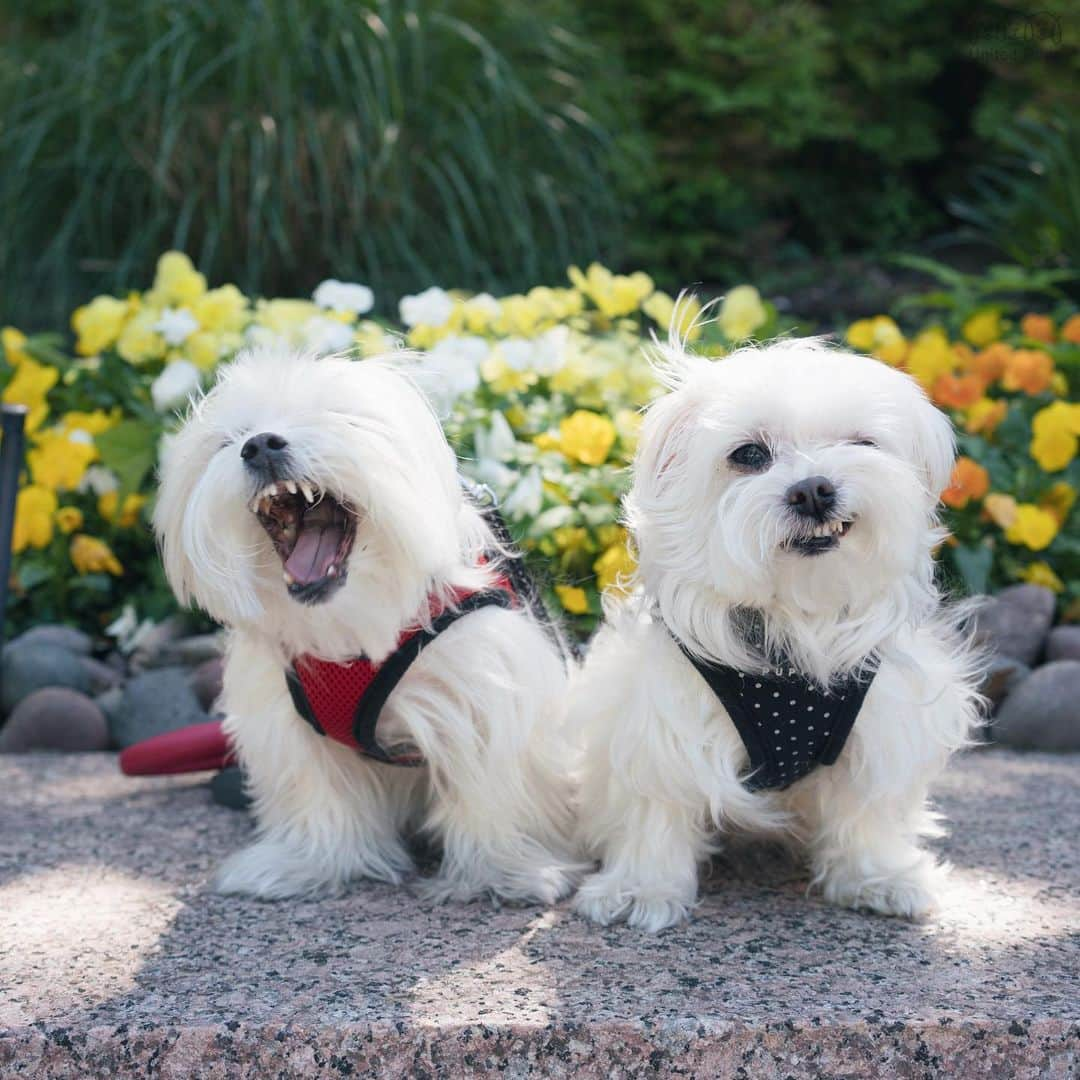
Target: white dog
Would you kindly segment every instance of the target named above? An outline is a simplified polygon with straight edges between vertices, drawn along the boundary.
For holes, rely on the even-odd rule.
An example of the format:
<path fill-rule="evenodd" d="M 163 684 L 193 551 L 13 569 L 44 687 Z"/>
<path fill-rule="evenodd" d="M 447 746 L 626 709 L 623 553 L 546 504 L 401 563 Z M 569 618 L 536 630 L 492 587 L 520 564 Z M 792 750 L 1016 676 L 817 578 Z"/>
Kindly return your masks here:
<path fill-rule="evenodd" d="M 182 602 L 193 601 L 230 628 L 224 687 L 226 727 L 247 772 L 258 826 L 256 842 L 227 859 L 215 878 L 219 891 L 274 898 L 338 889 L 357 876 L 397 883 L 413 869 L 405 838 L 414 831 L 430 837 L 442 848 L 441 869 L 425 890 L 434 899 L 467 899 L 482 894 L 550 902 L 570 891 L 575 867 L 563 740 L 564 664 L 538 623 L 502 586 L 495 542 L 484 518 L 462 492 L 453 455 L 427 402 L 402 372 L 386 361 L 318 360 L 265 350 L 247 354 L 228 367 L 165 450 L 155 522 L 168 578 Z"/>
<path fill-rule="evenodd" d="M 639 552 L 639 592 L 614 613 L 592 647 L 570 711 L 587 734 L 581 831 L 602 866 L 582 884 L 575 909 L 603 924 L 620 918 L 653 932 L 684 919 L 696 899 L 698 864 L 709 854 L 718 829 L 768 830 L 806 845 L 816 882 L 833 902 L 913 918 L 930 908 L 941 868 L 919 842 L 934 829 L 926 792 L 952 751 L 965 744 L 978 711 L 974 661 L 941 605 L 933 581 L 932 548 L 944 538 L 935 518 L 939 494 L 949 481 L 955 451 L 950 423 L 909 377 L 876 361 L 802 340 L 740 350 L 716 363 L 687 354 L 674 340 L 664 351 L 670 392 L 651 406 L 644 423 L 626 512 Z"/>

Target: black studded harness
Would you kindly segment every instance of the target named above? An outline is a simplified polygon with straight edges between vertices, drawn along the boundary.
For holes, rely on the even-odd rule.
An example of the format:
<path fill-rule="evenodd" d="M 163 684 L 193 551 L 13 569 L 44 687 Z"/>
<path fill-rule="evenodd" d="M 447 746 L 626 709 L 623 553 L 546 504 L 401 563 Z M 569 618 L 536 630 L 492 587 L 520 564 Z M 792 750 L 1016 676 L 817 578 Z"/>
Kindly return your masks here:
<path fill-rule="evenodd" d="M 749 768 L 742 780 L 750 790 L 784 790 L 820 766 L 831 766 L 838 759 L 860 712 L 876 672 L 872 670 L 845 678 L 824 690 L 789 663 L 780 663 L 763 673 L 745 673 L 719 663 L 699 658 L 676 639 L 679 648 L 719 699 L 733 722 L 749 754 Z"/>

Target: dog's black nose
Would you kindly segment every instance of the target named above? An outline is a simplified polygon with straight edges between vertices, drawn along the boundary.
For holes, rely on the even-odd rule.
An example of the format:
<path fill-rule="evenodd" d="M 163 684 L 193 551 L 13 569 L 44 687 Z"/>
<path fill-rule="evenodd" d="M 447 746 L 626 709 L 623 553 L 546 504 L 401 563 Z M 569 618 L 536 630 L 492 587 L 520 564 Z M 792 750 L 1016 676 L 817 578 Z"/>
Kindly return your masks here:
<path fill-rule="evenodd" d="M 287 450 L 288 444 L 287 440 L 275 433 L 263 432 L 248 438 L 243 445 L 241 452 L 242 459 L 252 467 L 269 465 L 283 457 Z"/>
<path fill-rule="evenodd" d="M 798 514 L 823 520 L 836 502 L 836 489 L 826 477 L 818 475 L 800 481 L 788 487 L 785 498 L 788 504 Z"/>

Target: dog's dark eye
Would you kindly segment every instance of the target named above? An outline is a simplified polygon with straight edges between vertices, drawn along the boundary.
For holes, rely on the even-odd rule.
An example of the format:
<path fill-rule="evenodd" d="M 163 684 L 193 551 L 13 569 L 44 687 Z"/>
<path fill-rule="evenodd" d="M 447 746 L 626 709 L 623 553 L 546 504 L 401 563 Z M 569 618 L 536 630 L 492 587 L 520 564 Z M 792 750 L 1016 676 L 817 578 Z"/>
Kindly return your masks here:
<path fill-rule="evenodd" d="M 771 465 L 772 457 L 768 447 L 761 443 L 756 442 L 745 444 L 737 448 L 729 454 L 728 459 L 731 464 L 740 468 L 755 471 L 763 471 Z"/>
<path fill-rule="evenodd" d="M 852 445 L 863 446 L 865 447 L 876 448 L 877 444 L 874 440 L 867 438 L 856 438 L 849 441 Z"/>

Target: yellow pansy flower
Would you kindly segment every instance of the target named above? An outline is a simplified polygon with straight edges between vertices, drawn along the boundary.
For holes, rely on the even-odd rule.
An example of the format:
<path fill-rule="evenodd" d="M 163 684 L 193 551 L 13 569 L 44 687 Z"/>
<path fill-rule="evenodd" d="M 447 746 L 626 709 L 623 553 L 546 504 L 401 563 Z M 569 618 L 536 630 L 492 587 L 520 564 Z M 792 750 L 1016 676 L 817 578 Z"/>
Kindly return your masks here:
<path fill-rule="evenodd" d="M 72 316 L 71 324 L 76 336 L 76 351 L 83 356 L 96 355 L 116 342 L 131 311 L 129 303 L 111 296 L 102 295 L 95 298 L 88 304 L 76 309 Z"/>
<path fill-rule="evenodd" d="M 116 343 L 116 351 L 128 363 L 138 365 L 164 356 L 166 349 L 165 339 L 154 328 L 160 315 L 152 309 L 146 308 L 139 311 L 127 321 Z"/>
<path fill-rule="evenodd" d="M 69 438 L 67 434 L 56 430 L 50 430 L 37 436 L 34 446 L 27 451 L 27 462 L 34 483 L 56 490 L 71 490 L 77 487 L 89 466 L 99 456 L 92 441 Z"/>
<path fill-rule="evenodd" d="M 721 304 L 717 320 L 726 337 L 731 341 L 740 341 L 748 338 L 768 320 L 768 314 L 757 289 L 749 285 L 742 285 L 734 288 L 726 294 Z"/>
<path fill-rule="evenodd" d="M 551 535 L 557 550 L 561 552 L 575 552 L 580 550 L 588 544 L 589 538 L 588 530 L 580 526 L 564 526 L 554 530 Z"/>
<path fill-rule="evenodd" d="M 1063 592 L 1065 587 L 1063 582 L 1053 569 L 1045 561 L 1039 561 L 1030 564 L 1019 573 L 1019 578 L 1029 583 L 1040 585 L 1050 589 L 1057 594 Z"/>
<path fill-rule="evenodd" d="M 543 286 L 536 286 L 528 292 L 527 299 L 541 310 L 543 319 L 557 322 L 572 318 L 580 314 L 584 308 L 584 296 L 575 288 L 554 288 Z"/>
<path fill-rule="evenodd" d="M 81 528 L 84 522 L 83 512 L 77 507 L 71 506 L 63 506 L 56 510 L 55 517 L 56 525 L 63 534 L 67 535 Z"/>
<path fill-rule="evenodd" d="M 496 393 L 505 394 L 524 391 L 537 383 L 539 377 L 534 370 L 518 370 L 512 367 L 502 357 L 492 354 L 481 363 L 480 372 L 485 381 Z"/>
<path fill-rule="evenodd" d="M 196 270 L 190 258 L 184 252 L 170 251 L 162 255 L 158 261 L 152 289 L 146 298 L 148 304 L 155 307 L 191 307 L 206 291 L 206 278 Z"/>
<path fill-rule="evenodd" d="M 124 569 L 109 546 L 104 541 L 79 532 L 72 539 L 69 551 L 72 563 L 79 574 L 107 572 L 115 576 L 121 576 Z"/>
<path fill-rule="evenodd" d="M 655 322 L 664 334 L 673 329 L 680 339 L 690 342 L 698 340 L 703 333 L 703 326 L 696 322 L 702 311 L 702 305 L 694 295 L 684 295 L 678 302 L 666 293 L 657 290 L 642 305 L 642 311 Z"/>
<path fill-rule="evenodd" d="M 101 494 L 97 501 L 98 512 L 106 520 L 128 529 L 138 523 L 139 513 L 146 501 L 146 496 L 133 493 L 126 495 L 122 508 L 117 516 L 118 500 L 118 494 L 115 490 Z"/>
<path fill-rule="evenodd" d="M 1049 511 L 1032 504 L 1018 504 L 1016 514 L 1016 518 L 1006 531 L 1006 539 L 1015 544 L 1021 544 L 1032 550 L 1043 550 L 1051 544 L 1058 532 L 1059 527 L 1056 518 Z"/>
<path fill-rule="evenodd" d="M 639 272 L 629 275 L 616 275 L 598 263 L 592 263 L 584 274 L 577 266 L 568 267 L 568 275 L 575 288 L 590 299 L 601 312 L 610 319 L 636 312 L 644 300 L 654 292 L 653 280 L 645 273 Z"/>
<path fill-rule="evenodd" d="M 1032 423 L 1033 438 L 1030 444 L 1030 454 L 1046 472 L 1054 472 L 1065 468 L 1075 458 L 1080 442 L 1080 404 L 1071 404 L 1061 401 L 1057 401 L 1035 413 Z"/>
<path fill-rule="evenodd" d="M 1001 337 L 1002 329 L 1000 312 L 993 308 L 986 308 L 972 314 L 963 324 L 962 333 L 965 339 L 977 348 L 983 348 Z"/>
<path fill-rule="evenodd" d="M 1013 496 L 1000 493 L 990 493 L 983 499 L 983 508 L 988 517 L 1001 528 L 1007 529 L 1017 520 L 1018 504 Z"/>
<path fill-rule="evenodd" d="M 1077 498 L 1077 491 L 1067 481 L 1059 481 L 1051 486 L 1039 500 L 1039 505 L 1053 514 L 1058 521 L 1059 525 L 1063 525 Z"/>
<path fill-rule="evenodd" d="M 308 320 L 319 315 L 321 309 L 311 301 L 296 299 L 279 299 L 269 300 L 261 299 L 257 301 L 255 318 L 259 325 L 268 329 L 286 340 L 292 340 Z"/>
<path fill-rule="evenodd" d="M 560 448 L 567 457 L 587 465 L 600 465 L 606 460 L 617 435 L 614 424 L 605 416 L 585 410 L 578 410 L 560 422 Z"/>
<path fill-rule="evenodd" d="M 191 310 L 203 331 L 222 332 L 238 332 L 243 330 L 250 318 L 249 303 L 247 298 L 234 284 L 227 284 L 202 294 L 191 305 Z"/>
<path fill-rule="evenodd" d="M 24 405 L 28 410 L 25 426 L 27 432 L 31 433 L 37 430 L 48 415 L 47 394 L 59 380 L 59 371 L 55 368 L 41 364 L 28 357 L 18 365 L 3 392 L 2 398 L 4 403 Z"/>
<path fill-rule="evenodd" d="M 982 433 L 991 434 L 1005 417 L 1008 411 L 1008 403 L 1003 399 L 993 399 L 983 396 L 966 409 L 964 426 L 966 431 L 970 433 Z"/>
<path fill-rule="evenodd" d="M 222 336 L 215 333 L 204 331 L 198 331 L 188 336 L 183 345 L 183 355 L 201 371 L 209 371 L 215 366 L 224 352 Z"/>
<path fill-rule="evenodd" d="M 607 548 L 593 564 L 593 568 L 597 576 L 597 586 L 602 591 L 614 588 L 624 591 L 636 567 L 636 560 L 625 542 L 614 544 Z"/>
<path fill-rule="evenodd" d="M 577 586 L 555 585 L 555 590 L 560 602 L 565 610 L 572 614 L 584 614 L 588 612 L 588 600 L 585 590 Z"/>
<path fill-rule="evenodd" d="M 118 406 L 107 412 L 103 409 L 98 409 L 91 412 L 71 411 L 63 415 L 59 420 L 56 428 L 62 433 L 69 436 L 72 432 L 81 431 L 93 436 L 101 434 L 116 426 L 122 420 L 122 411 Z"/>
<path fill-rule="evenodd" d="M 532 442 L 541 452 L 556 451 L 561 450 L 561 445 L 559 437 L 551 432 L 542 432 L 533 437 Z"/>
<path fill-rule="evenodd" d="M 599 527 L 596 531 L 596 536 L 601 549 L 605 550 L 610 547 L 617 544 L 624 544 L 627 539 L 627 531 L 623 526 L 616 524 L 607 524 Z"/>
<path fill-rule="evenodd" d="M 28 547 L 43 548 L 49 544 L 53 535 L 53 516 L 57 508 L 57 497 L 53 491 L 43 486 L 34 484 L 23 487 L 18 493 L 16 503 L 16 510 L 12 536 L 12 551 L 18 554 Z"/>
<path fill-rule="evenodd" d="M 540 303 L 524 295 L 514 294 L 501 299 L 498 314 L 491 322 L 491 327 L 498 335 L 505 336 L 533 337 L 540 328 L 544 319 L 544 309 Z"/>
<path fill-rule="evenodd" d="M 944 330 L 939 327 L 932 327 L 922 331 L 912 342 L 906 358 L 907 370 L 928 392 L 940 376 L 949 373 L 954 366 L 955 358 Z"/>
<path fill-rule="evenodd" d="M 899 365 L 906 357 L 908 344 L 896 322 L 889 316 L 879 315 L 875 317 L 858 320 L 849 326 L 846 333 L 846 339 L 851 346 L 874 355 L 893 366 Z"/>
<path fill-rule="evenodd" d="M 31 358 L 25 347 L 28 339 L 25 334 L 13 327 L 7 326 L 0 330 L 0 346 L 2 346 L 4 356 L 10 365 L 16 366 Z"/>

